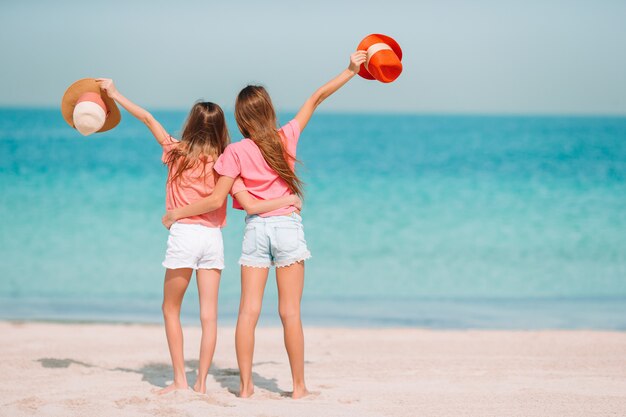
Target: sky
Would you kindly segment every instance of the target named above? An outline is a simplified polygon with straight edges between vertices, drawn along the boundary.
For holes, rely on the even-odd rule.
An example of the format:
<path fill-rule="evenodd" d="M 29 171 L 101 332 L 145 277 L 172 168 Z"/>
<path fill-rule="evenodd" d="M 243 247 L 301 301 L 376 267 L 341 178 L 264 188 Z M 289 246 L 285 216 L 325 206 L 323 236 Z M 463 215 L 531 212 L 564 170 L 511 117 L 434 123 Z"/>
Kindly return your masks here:
<path fill-rule="evenodd" d="M 250 82 L 266 85 L 279 111 L 295 111 L 316 89 L 347 67 L 349 55 L 367 33 L 384 33 L 396 39 L 403 49 L 403 74 L 393 83 L 385 84 L 356 77 L 322 105 L 323 111 L 448 114 L 553 114 L 626 115 L 626 1 L 608 0 L 583 1 L 569 0 L 379 1 L 160 1 L 21 1 L 3 0 L 0 4 L 0 106 L 35 106 L 58 107 L 64 91 L 76 79 L 88 77 L 112 77 L 123 94 L 150 109 L 187 109 L 198 99 L 214 101 L 231 110 L 238 91 Z"/>

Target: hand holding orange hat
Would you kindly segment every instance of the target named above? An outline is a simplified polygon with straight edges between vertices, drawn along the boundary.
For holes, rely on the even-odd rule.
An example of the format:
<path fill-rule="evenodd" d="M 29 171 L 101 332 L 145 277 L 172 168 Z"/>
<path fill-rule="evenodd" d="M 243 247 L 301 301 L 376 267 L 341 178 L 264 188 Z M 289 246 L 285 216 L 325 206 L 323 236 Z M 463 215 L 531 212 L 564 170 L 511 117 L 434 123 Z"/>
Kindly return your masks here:
<path fill-rule="evenodd" d="M 373 80 L 375 79 L 384 83 L 389 83 L 397 79 L 403 69 L 401 61 L 402 57 L 402 51 L 398 43 L 392 38 L 388 36 L 380 34 L 372 34 L 365 37 L 358 46 L 356 50 L 363 50 L 367 52 L 367 61 L 362 65 L 358 74 L 365 79 Z"/>
<path fill-rule="evenodd" d="M 62 99 L 61 110 L 64 118 L 69 125 L 79 131 L 82 135 L 86 136 L 98 132 L 103 132 L 111 129 L 117 125 L 121 118 L 120 112 L 115 102 L 105 92 L 101 91 L 100 87 L 94 78 L 86 78 L 77 81 L 70 86 L 66 91 Z"/>

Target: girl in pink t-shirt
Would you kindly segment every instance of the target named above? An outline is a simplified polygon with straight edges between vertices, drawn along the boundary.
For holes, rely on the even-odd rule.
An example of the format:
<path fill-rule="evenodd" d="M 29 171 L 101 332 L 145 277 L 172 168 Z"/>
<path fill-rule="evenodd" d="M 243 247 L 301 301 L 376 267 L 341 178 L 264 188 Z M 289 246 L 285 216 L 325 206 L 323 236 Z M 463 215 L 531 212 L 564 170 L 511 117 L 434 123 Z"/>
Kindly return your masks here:
<path fill-rule="evenodd" d="M 308 395 L 304 375 L 304 339 L 300 316 L 300 304 L 304 281 L 304 260 L 311 256 L 306 245 L 301 219 L 295 207 L 291 206 L 247 217 L 240 261 L 242 293 L 236 331 L 236 350 L 240 373 L 240 397 L 248 397 L 253 394 L 252 367 L 255 329 L 261 309 L 263 294 L 270 266 L 275 265 L 279 302 L 279 312 L 284 330 L 284 339 L 290 363 L 293 382 L 292 398 L 296 399 Z M 247 86 L 237 96 L 235 115 L 238 126 L 245 139 L 229 145 L 213 167 L 221 176 L 212 195 L 186 207 L 168 211 L 162 221 L 166 227 L 178 219 L 196 215 L 213 210 L 221 205 L 236 178 L 241 176 L 248 192 L 258 198 L 266 199 L 289 195 L 302 195 L 302 183 L 295 172 L 296 149 L 300 133 L 306 126 L 317 106 L 357 74 L 361 64 L 366 61 L 366 51 L 358 51 L 351 55 L 349 67 L 335 78 L 320 88 L 306 101 L 292 121 L 278 130 L 275 111 L 268 93 L 262 86 Z"/>
<path fill-rule="evenodd" d="M 171 227 L 163 266 L 166 267 L 163 302 L 162 306 L 166 332 L 174 373 L 173 383 L 158 392 L 162 394 L 177 389 L 187 389 L 183 350 L 183 342 L 180 312 L 182 300 L 194 269 L 196 273 L 199 296 L 202 331 L 198 375 L 194 389 L 202 393 L 206 392 L 206 379 L 215 349 L 217 325 L 217 304 L 219 281 L 224 264 L 223 246 L 221 230 L 226 220 L 226 205 L 222 204 L 213 210 L 182 219 Z M 111 79 L 97 79 L 100 87 L 131 114 L 146 124 L 163 149 L 162 162 L 168 166 L 168 175 L 166 187 L 166 209 L 172 210 L 209 196 L 213 193 L 216 181 L 213 170 L 214 161 L 220 156 L 230 141 L 223 112 L 217 104 L 206 102 L 197 102 L 192 108 L 186 121 L 180 141 L 173 138 L 150 113 L 133 103 L 118 92 Z M 299 199 L 293 195 L 266 201 L 256 200 L 246 190 L 240 179 L 235 182 L 233 189 L 241 206 L 247 210 L 249 214 L 260 213 L 299 203 Z"/>

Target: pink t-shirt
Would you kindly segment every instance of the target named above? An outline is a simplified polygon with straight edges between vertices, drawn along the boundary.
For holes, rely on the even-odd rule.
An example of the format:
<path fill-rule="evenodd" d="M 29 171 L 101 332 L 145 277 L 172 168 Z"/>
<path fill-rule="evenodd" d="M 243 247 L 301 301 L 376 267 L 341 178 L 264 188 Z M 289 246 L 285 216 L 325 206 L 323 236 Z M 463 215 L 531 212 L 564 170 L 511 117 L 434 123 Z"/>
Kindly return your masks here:
<path fill-rule="evenodd" d="M 213 171 L 214 162 L 210 159 L 204 166 L 200 165 L 187 170 L 173 183 L 169 182 L 173 170 L 168 170 L 168 181 L 166 184 L 166 209 L 170 210 L 184 206 L 211 195 L 215 186 L 215 179 Z M 226 224 L 226 201 L 221 207 L 211 212 L 178 220 L 179 223 L 192 224 L 200 224 L 209 227 L 224 227 Z M 166 164 L 170 152 L 181 142 L 169 136 L 162 145 L 163 149 L 162 160 Z"/>
<path fill-rule="evenodd" d="M 257 199 L 268 200 L 292 194 L 287 184 L 266 162 L 258 146 L 250 139 L 246 138 L 236 143 L 230 144 L 216 162 L 214 168 L 219 174 L 233 178 L 241 177 L 247 191 Z M 298 139 L 300 134 L 300 126 L 295 118 L 278 130 L 287 153 L 295 158 Z M 264 217 L 288 214 L 296 210 L 296 206 L 286 206 L 270 212 L 259 214 Z M 295 170 L 295 159 L 290 159 L 288 162 L 291 168 Z M 242 209 L 235 199 L 233 206 L 238 209 Z M 237 192 L 233 186 L 232 193 Z"/>

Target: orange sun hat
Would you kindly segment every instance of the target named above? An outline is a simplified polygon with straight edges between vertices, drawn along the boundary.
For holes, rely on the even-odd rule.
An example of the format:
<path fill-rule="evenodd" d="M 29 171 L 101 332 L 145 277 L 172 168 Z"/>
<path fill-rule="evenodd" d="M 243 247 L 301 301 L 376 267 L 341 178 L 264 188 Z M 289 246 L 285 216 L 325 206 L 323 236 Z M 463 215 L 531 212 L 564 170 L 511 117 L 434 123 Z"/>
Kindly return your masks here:
<path fill-rule="evenodd" d="M 114 100 L 109 97 L 106 93 L 102 91 L 94 78 L 86 78 L 74 82 L 66 91 L 62 99 L 61 106 L 61 110 L 63 117 L 68 124 L 85 136 L 98 132 L 103 132 L 111 129 L 119 123 L 121 118 L 120 112 Z"/>
<path fill-rule="evenodd" d="M 398 43 L 391 37 L 381 34 L 370 34 L 363 39 L 356 49 L 367 51 L 367 59 L 365 63 L 361 65 L 358 75 L 366 79 L 373 80 L 377 80 L 384 83 L 389 83 L 397 79 L 403 69 L 401 61 L 402 57 L 402 51 Z"/>

